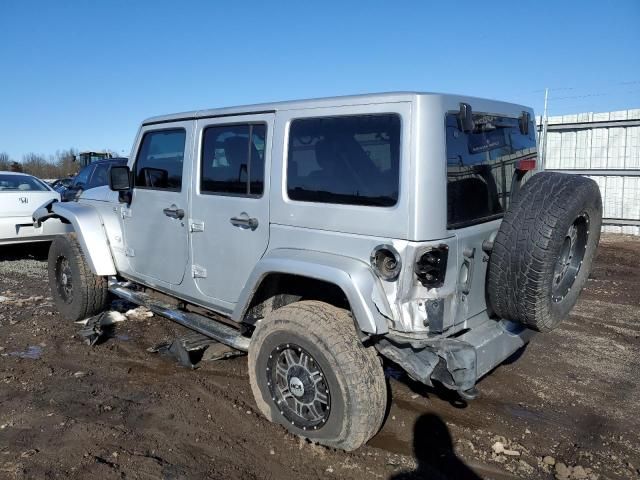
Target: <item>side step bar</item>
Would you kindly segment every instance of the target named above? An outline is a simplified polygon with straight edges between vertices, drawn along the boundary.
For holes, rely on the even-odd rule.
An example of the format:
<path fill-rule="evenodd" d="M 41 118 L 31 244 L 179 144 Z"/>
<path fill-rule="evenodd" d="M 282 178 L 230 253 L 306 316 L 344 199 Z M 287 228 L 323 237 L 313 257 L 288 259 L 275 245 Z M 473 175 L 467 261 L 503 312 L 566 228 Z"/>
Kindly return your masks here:
<path fill-rule="evenodd" d="M 144 293 L 137 292 L 115 283 L 110 285 L 109 290 L 114 294 L 123 299 L 145 307 L 154 313 L 174 321 L 179 324 L 241 351 L 246 352 L 248 351 L 250 340 L 242 335 L 239 331 L 231 327 L 196 313 L 178 310 L 168 305 L 153 299 Z"/>

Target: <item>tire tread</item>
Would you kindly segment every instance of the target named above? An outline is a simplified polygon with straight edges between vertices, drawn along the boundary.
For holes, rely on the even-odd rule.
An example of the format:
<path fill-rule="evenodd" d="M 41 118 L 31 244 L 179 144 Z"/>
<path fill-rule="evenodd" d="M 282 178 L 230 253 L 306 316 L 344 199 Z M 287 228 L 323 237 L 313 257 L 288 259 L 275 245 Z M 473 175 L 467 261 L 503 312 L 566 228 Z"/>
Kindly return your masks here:
<path fill-rule="evenodd" d="M 591 224 L 587 251 L 576 288 L 581 289 L 587 277 L 599 238 L 602 210 L 602 204 L 598 187 L 594 181 L 583 176 L 545 172 L 541 172 L 530 178 L 506 213 L 496 237 L 490 258 L 487 285 L 489 299 L 493 311 L 500 317 L 520 322 L 539 331 L 549 331 L 556 327 L 561 319 L 550 308 L 550 280 L 556 260 L 554 253 L 573 220 L 574 213 L 584 208 L 589 208 Z"/>
<path fill-rule="evenodd" d="M 86 260 L 75 233 L 71 233 L 54 239 L 49 254 L 49 278 L 52 296 L 55 300 L 59 310 L 68 318 L 75 321 L 89 317 L 101 312 L 107 307 L 109 295 L 107 278 L 93 274 Z M 74 302 L 70 304 L 63 303 L 58 297 L 54 269 L 58 256 L 66 249 L 68 249 L 69 262 L 75 264 L 79 271 L 78 281 L 74 281 Z"/>
<path fill-rule="evenodd" d="M 365 347 L 357 336 L 350 313 L 344 310 L 323 302 L 310 300 L 293 303 L 274 311 L 271 315 L 260 322 L 255 330 L 249 353 L 250 376 L 253 392 L 260 409 L 269 419 L 273 420 L 269 406 L 261 397 L 261 393 L 256 380 L 255 365 L 257 351 L 267 334 L 280 327 L 284 321 L 299 333 L 305 331 L 312 336 L 320 337 L 330 350 L 336 377 L 341 378 L 351 404 L 345 406 L 345 423 L 344 434 L 341 438 L 331 439 L 311 439 L 319 443 L 349 451 L 356 449 L 368 441 L 380 428 L 384 419 L 387 400 L 386 382 L 379 357 L 373 347 Z"/>

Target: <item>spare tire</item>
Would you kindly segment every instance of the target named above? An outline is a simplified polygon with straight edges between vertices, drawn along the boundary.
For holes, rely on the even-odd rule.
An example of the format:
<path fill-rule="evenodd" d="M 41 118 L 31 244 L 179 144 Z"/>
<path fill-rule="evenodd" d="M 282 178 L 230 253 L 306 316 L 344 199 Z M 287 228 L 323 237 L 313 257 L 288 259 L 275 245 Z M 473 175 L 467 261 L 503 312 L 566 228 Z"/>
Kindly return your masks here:
<path fill-rule="evenodd" d="M 540 331 L 551 331 L 567 316 L 577 299 L 588 278 L 599 240 L 602 217 L 602 203 L 598 185 L 592 180 L 582 176 L 547 172 L 542 172 L 533 176 L 523 185 L 514 201 L 507 211 L 494 241 L 489 263 L 487 285 L 490 307 L 496 315 L 502 318 L 520 322 L 533 329 Z"/>

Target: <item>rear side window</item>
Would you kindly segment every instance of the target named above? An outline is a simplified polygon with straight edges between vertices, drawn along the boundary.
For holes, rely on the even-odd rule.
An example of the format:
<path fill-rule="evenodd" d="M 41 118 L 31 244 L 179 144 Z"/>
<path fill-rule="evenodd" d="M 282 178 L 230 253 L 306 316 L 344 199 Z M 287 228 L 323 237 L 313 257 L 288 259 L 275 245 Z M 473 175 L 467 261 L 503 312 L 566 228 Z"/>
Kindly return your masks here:
<path fill-rule="evenodd" d="M 293 200 L 330 203 L 388 207 L 397 204 L 399 188 L 399 170 L 401 121 L 397 114 L 376 114 L 302 119 L 294 120 L 290 125 L 287 170 L 287 189 L 289 198 Z"/>
<path fill-rule="evenodd" d="M 242 125 L 228 125 L 208 127 L 204 130 L 201 163 L 200 192 L 218 194 L 250 196 L 261 196 L 264 189 L 264 173 L 266 126 L 262 124 L 244 124 Z"/>
<path fill-rule="evenodd" d="M 181 191 L 186 133 L 184 129 L 154 131 L 145 133 L 135 162 L 135 187 L 176 191 Z"/>

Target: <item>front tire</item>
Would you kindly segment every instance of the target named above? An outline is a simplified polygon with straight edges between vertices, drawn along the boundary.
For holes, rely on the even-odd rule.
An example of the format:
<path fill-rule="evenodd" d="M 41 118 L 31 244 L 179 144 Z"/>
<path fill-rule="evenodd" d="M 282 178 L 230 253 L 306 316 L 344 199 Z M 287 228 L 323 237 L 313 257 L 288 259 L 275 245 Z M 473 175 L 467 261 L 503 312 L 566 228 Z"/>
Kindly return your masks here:
<path fill-rule="evenodd" d="M 349 451 L 359 448 L 378 431 L 384 418 L 387 399 L 387 392 L 383 369 L 374 348 L 365 348 L 358 338 L 350 315 L 344 310 L 319 301 L 300 301 L 276 310 L 259 322 L 254 332 L 249 350 L 249 372 L 252 390 L 259 409 L 269 420 L 282 424 L 291 432 L 321 444 Z"/>
<path fill-rule="evenodd" d="M 77 321 L 92 316 L 105 310 L 108 304 L 108 285 L 107 278 L 93 274 L 85 258 L 77 239 L 76 235 L 73 233 L 68 235 L 58 237 L 53 241 L 49 250 L 48 262 L 49 282 L 52 296 L 58 310 L 66 319 Z"/>

